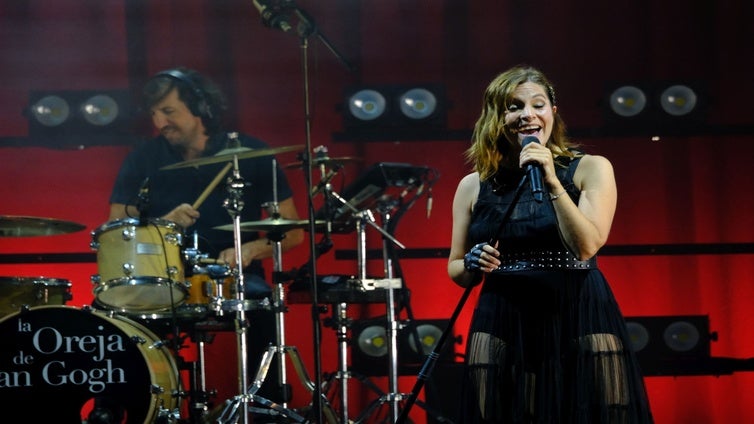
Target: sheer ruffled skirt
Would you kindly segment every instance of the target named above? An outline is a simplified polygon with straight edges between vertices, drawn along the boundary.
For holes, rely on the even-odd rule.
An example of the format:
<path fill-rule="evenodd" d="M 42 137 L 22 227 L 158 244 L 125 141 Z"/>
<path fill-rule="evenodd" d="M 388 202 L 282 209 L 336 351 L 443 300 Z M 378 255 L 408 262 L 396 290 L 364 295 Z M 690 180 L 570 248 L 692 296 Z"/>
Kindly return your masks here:
<path fill-rule="evenodd" d="M 598 270 L 585 271 L 520 273 L 489 277 L 482 289 L 467 340 L 466 365 L 461 423 L 651 423 L 652 419 L 641 374 L 634 355 L 631 351 L 622 316 L 607 282 Z"/>

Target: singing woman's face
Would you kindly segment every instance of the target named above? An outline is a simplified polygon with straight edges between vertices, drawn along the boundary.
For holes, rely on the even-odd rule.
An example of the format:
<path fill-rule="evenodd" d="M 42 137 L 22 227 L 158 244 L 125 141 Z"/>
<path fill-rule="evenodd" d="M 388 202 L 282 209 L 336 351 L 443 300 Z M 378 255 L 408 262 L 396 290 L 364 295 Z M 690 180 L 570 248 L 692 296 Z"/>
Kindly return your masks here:
<path fill-rule="evenodd" d="M 519 145 L 526 136 L 536 136 L 541 144 L 545 145 L 550 137 L 554 123 L 554 116 L 557 108 L 551 104 L 544 87 L 538 84 L 530 82 L 523 82 L 515 89 L 505 114 L 505 127 L 509 136 L 517 138 Z"/>

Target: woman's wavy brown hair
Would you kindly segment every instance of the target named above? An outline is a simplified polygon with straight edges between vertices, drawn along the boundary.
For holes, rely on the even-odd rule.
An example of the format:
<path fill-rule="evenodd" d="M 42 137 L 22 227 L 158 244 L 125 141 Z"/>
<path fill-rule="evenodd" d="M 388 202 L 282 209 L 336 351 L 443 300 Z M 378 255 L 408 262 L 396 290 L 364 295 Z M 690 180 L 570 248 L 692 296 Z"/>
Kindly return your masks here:
<path fill-rule="evenodd" d="M 492 179 L 500 167 L 518 168 L 517 160 L 521 147 L 518 142 L 516 135 L 505 126 L 505 114 L 511 102 L 514 90 L 521 84 L 527 82 L 538 84 L 544 88 L 553 107 L 556 103 L 553 86 L 542 72 L 530 66 L 516 66 L 500 74 L 491 81 L 484 94 L 481 114 L 476 123 L 472 135 L 472 143 L 465 153 L 466 160 L 473 165 L 475 171 L 479 172 L 481 181 Z M 566 125 L 559 114 L 555 113 L 552 133 L 547 145 L 554 155 L 574 157 L 576 154 L 570 149 L 576 146 L 566 137 Z"/>

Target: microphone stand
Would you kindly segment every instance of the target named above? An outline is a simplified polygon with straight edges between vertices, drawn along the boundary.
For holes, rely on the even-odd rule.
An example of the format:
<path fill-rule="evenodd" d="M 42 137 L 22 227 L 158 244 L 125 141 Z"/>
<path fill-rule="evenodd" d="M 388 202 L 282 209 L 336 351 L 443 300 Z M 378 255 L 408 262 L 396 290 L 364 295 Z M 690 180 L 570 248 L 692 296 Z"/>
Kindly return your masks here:
<path fill-rule="evenodd" d="M 315 423 L 323 423 L 322 365 L 321 360 L 321 323 L 316 271 L 316 244 L 312 235 L 316 234 L 315 211 L 312 190 L 308 190 L 308 208 L 311 258 L 309 264 L 311 295 L 312 299 L 311 310 L 313 338 L 314 366 L 315 381 L 312 396 L 312 411 Z M 308 37 L 315 34 L 323 43 L 346 67 L 349 71 L 353 71 L 353 67 L 343 58 L 332 45 L 320 32 L 310 16 L 294 4 L 293 11 L 299 19 L 297 30 L 300 39 L 302 72 L 304 93 L 305 138 L 306 151 L 303 160 L 306 171 L 305 177 L 308 188 L 312 186 L 312 160 L 311 123 L 308 66 Z"/>
<path fill-rule="evenodd" d="M 408 418 L 409 413 L 424 385 L 431 375 L 435 364 L 439 357 L 446 340 L 453 327 L 471 292 L 477 286 L 471 283 L 464 291 L 458 303 L 451 316 L 446 328 L 443 332 L 433 350 L 428 356 L 420 371 L 414 386 L 395 424 L 404 424 Z M 508 207 L 498 227 L 498 231 L 490 237 L 490 244 L 494 244 L 495 238 L 509 218 L 523 191 L 524 184 L 528 175 L 524 175 L 517 188 L 513 199 L 511 203 Z"/>

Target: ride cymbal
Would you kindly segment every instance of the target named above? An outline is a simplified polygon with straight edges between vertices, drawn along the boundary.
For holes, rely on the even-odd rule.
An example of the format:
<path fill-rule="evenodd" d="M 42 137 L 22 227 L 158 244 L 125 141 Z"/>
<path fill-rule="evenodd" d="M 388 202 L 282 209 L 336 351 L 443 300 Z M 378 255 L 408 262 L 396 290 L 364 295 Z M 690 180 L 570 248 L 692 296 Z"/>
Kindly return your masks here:
<path fill-rule="evenodd" d="M 250 232 L 258 231 L 267 232 L 286 232 L 290 230 L 302 228 L 308 228 L 309 224 L 309 220 L 293 220 L 282 218 L 267 218 L 262 220 L 242 222 L 240 225 L 240 230 Z M 233 224 L 219 226 L 213 227 L 213 229 L 231 231 L 235 230 Z M 315 229 L 324 228 L 327 222 L 323 220 L 315 221 Z"/>
<path fill-rule="evenodd" d="M 315 158 L 312 162 L 312 167 L 317 167 L 322 164 L 326 165 L 327 167 L 331 167 L 334 165 L 342 165 L 348 162 L 360 162 L 364 160 L 356 157 L 343 157 L 331 158 L 327 157 L 325 158 Z M 300 162 L 295 162 L 284 165 L 284 169 L 302 168 L 305 166 L 303 161 L 298 161 Z"/>
<path fill-rule="evenodd" d="M 26 216 L 0 216 L 0 237 L 24 237 L 45 236 L 65 234 L 79 231 L 86 228 L 86 226 L 78 223 L 49 218 Z"/>
<path fill-rule="evenodd" d="M 176 163 L 162 167 L 160 170 L 170 170 L 189 167 L 196 167 L 204 165 L 225 162 L 231 162 L 235 156 L 240 160 L 245 159 L 271 155 L 303 149 L 305 145 L 295 145 L 283 147 L 263 149 L 239 148 L 230 148 L 222 150 L 215 155 Z"/>

